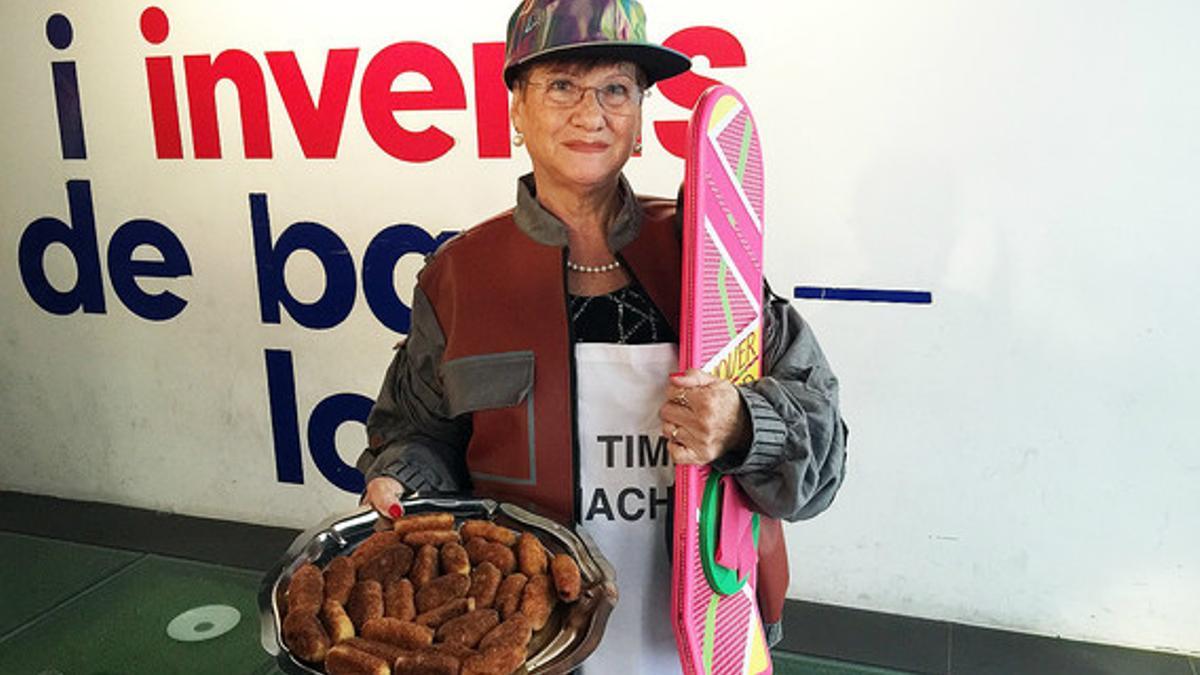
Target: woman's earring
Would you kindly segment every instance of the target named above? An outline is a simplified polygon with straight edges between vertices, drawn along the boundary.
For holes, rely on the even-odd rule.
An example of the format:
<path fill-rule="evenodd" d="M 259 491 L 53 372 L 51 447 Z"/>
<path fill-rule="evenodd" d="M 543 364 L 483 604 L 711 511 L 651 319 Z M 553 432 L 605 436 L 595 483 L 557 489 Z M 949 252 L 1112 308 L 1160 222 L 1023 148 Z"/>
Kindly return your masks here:
<path fill-rule="evenodd" d="M 513 137 L 512 142 L 514 146 L 519 147 L 523 146 L 525 141 L 523 134 L 521 132 L 517 132 Z"/>
<path fill-rule="evenodd" d="M 636 140 L 633 146 L 633 150 L 632 150 L 634 154 L 640 154 L 643 149 L 643 145 L 640 139 Z"/>

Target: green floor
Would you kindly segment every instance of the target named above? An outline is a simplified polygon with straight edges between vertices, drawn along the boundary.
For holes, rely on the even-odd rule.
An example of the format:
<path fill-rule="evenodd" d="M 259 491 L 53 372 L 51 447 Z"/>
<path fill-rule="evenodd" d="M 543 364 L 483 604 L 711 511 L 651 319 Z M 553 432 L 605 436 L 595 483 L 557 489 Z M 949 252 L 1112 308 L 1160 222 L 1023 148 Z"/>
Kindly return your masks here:
<path fill-rule="evenodd" d="M 144 673 L 158 675 L 266 675 L 279 672 L 260 645 L 256 597 L 261 576 L 259 572 L 10 533 L 0 532 L 0 669 L 2 675 L 128 675 Z M 192 608 L 212 604 L 233 606 L 242 616 L 231 631 L 209 640 L 181 643 L 167 636 L 167 626 L 174 617 Z M 785 654 L 775 654 L 775 672 L 787 675 L 881 675 L 895 672 Z"/>
<path fill-rule="evenodd" d="M 258 615 L 255 599 L 260 578 L 259 573 L 155 556 L 114 550 L 0 532 L 0 648 L 0 673 L 7 675 L 123 675 L 136 673 L 177 674 L 257 673 L 269 671 L 272 661 L 259 644 Z M 178 642 L 167 636 L 166 627 L 173 617 L 193 607 L 214 604 L 234 606 L 242 616 L 236 628 L 214 639 L 200 642 Z"/>

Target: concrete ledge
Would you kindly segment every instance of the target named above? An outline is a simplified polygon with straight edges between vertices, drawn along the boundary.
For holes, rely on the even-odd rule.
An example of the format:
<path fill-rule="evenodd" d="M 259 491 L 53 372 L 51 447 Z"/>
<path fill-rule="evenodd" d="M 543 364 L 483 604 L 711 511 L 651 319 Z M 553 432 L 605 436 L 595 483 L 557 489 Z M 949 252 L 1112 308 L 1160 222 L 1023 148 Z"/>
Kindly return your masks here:
<path fill-rule="evenodd" d="M 784 639 L 777 647 L 783 651 L 922 674 L 988 675 L 1200 675 L 1200 660 L 1188 656 L 1046 637 L 1028 634 L 794 600 L 788 600 L 784 612 Z"/>
<path fill-rule="evenodd" d="M 196 517 L 95 502 L 86 502 L 13 492 L 0 492 L 0 530 L 127 550 L 158 554 L 266 572 L 277 561 L 300 532 L 296 530 Z"/>

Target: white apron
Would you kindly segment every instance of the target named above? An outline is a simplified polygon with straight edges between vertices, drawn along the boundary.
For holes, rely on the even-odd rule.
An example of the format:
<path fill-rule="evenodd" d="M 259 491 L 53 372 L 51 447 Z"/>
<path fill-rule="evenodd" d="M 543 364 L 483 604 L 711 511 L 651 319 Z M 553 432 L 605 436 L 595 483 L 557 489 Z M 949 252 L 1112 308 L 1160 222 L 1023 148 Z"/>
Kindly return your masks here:
<path fill-rule="evenodd" d="M 665 399 L 668 374 L 679 369 L 676 344 L 626 345 L 583 343 L 575 345 L 577 382 L 580 479 L 582 492 L 580 522 L 616 570 L 619 600 L 608 621 L 602 642 L 581 668 L 586 675 L 680 674 L 680 663 L 670 619 L 671 571 L 666 544 L 669 491 L 674 482 L 674 467 L 670 460 L 657 411 Z"/>

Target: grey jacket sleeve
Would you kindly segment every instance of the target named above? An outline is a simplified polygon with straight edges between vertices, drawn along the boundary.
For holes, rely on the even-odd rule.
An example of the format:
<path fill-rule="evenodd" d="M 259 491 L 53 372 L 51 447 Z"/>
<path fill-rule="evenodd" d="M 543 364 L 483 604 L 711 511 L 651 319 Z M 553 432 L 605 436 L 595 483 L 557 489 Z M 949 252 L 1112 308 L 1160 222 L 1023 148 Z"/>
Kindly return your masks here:
<path fill-rule="evenodd" d="M 838 382 L 809 327 L 788 301 L 775 295 L 768 288 L 766 295 L 763 355 L 770 371 L 758 381 L 738 388 L 751 420 L 753 439 L 748 448 L 728 453 L 712 464 L 716 470 L 733 475 L 759 509 L 767 515 L 792 521 L 814 517 L 830 505 L 843 480 L 848 429 L 840 415 L 838 397 Z"/>
<path fill-rule="evenodd" d="M 369 446 L 355 463 L 368 482 L 381 475 L 391 476 L 399 480 L 408 492 L 463 492 L 469 487 L 464 456 L 470 433 L 469 416 L 450 417 L 446 409 L 443 385 L 439 370 L 445 340 L 430 303 L 418 285 L 414 290 L 410 332 L 407 340 L 398 347 L 367 421 Z"/>

